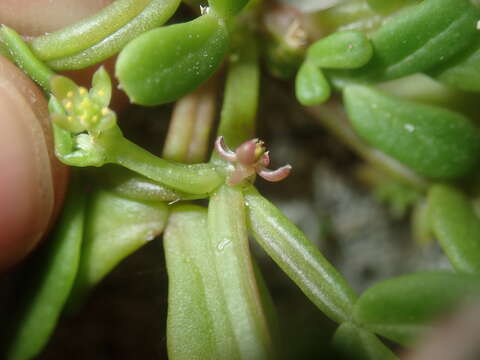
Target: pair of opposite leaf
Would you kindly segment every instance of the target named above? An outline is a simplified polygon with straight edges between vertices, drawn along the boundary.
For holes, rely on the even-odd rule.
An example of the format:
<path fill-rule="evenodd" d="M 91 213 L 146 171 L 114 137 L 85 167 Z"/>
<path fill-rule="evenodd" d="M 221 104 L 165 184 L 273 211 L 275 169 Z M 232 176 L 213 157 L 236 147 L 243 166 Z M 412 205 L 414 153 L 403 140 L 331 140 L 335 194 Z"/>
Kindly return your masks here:
<path fill-rule="evenodd" d="M 425 0 L 411 7 L 408 1 L 390 1 L 393 7 L 406 7 L 386 20 L 384 24 L 367 38 L 363 33 L 356 31 L 338 31 L 316 42 L 308 49 L 306 58 L 299 70 L 296 80 L 296 95 L 301 104 L 308 106 L 319 104 L 330 98 L 330 85 L 321 69 L 329 69 L 329 80 L 342 89 L 347 83 L 376 82 L 394 79 L 420 72 L 427 73 L 452 86 L 476 91 L 478 87 L 466 78 L 468 85 L 462 86 L 466 73 L 475 75 L 475 67 L 478 63 L 477 22 L 480 14 L 480 10 L 468 0 Z M 389 2 L 371 1 L 377 9 Z"/>
<path fill-rule="evenodd" d="M 336 32 L 316 42 L 308 49 L 305 61 L 301 66 L 297 74 L 295 85 L 296 96 L 300 103 L 306 106 L 316 105 L 325 102 L 331 96 L 331 89 L 330 84 L 321 69 L 353 69 L 361 67 L 368 63 L 373 54 L 373 49 L 371 43 L 364 34 L 358 31 L 343 31 Z"/>

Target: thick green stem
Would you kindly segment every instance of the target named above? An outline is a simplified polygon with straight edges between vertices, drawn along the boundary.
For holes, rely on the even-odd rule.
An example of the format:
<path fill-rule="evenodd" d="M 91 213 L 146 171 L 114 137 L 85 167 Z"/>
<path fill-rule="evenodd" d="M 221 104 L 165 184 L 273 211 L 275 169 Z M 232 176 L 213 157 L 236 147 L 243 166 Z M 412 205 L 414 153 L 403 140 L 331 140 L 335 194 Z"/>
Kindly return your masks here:
<path fill-rule="evenodd" d="M 38 58 L 45 61 L 61 58 L 78 53 L 94 45 L 126 24 L 141 12 L 151 0 L 117 0 L 111 4 L 90 17 L 60 30 L 37 37 L 32 40 L 31 45 L 33 51 Z"/>
<path fill-rule="evenodd" d="M 234 149 L 243 142 L 254 137 L 256 116 L 258 104 L 259 88 L 259 70 L 258 45 L 253 32 L 246 27 L 236 28 L 232 38 L 233 48 L 229 60 L 229 66 L 220 123 L 217 136 L 223 136 L 226 144 Z M 215 154 L 214 159 L 219 159 Z"/>
<path fill-rule="evenodd" d="M 215 78 L 208 83 L 199 100 L 197 107 L 197 116 L 188 150 L 187 159 L 187 163 L 197 163 L 203 161 L 206 159 L 209 147 L 209 141 L 212 128 L 215 119 L 216 107 L 217 85 L 217 79 Z"/>
<path fill-rule="evenodd" d="M 174 13 L 180 4 L 180 0 L 152 0 L 141 13 L 116 31 L 89 48 L 73 55 L 53 60 L 48 63 L 53 69 L 60 70 L 82 69 L 102 61 L 117 53 L 129 42 L 136 37 L 144 32 L 164 24 Z"/>
<path fill-rule="evenodd" d="M 53 71 L 46 66 L 39 60 L 35 57 L 28 46 L 24 41 L 20 35 L 19 35 L 13 30 L 4 25 L 0 28 L 0 39 L 7 49 L 11 57 L 16 64 L 18 66 L 47 92 L 50 90 L 50 78 L 54 75 Z"/>
<path fill-rule="evenodd" d="M 218 174 L 215 166 L 208 164 L 198 164 L 188 165 L 171 162 L 155 156 L 137 145 L 122 137 L 117 137 L 112 149 L 109 151 L 111 159 L 109 162 L 116 163 L 141 174 L 148 178 L 166 185 L 172 188 L 192 194 L 205 194 L 213 192 L 224 180 L 222 176 Z"/>
<path fill-rule="evenodd" d="M 191 200 L 205 197 L 209 195 L 193 195 L 177 191 L 129 170 L 123 167 L 115 165 L 105 165 L 99 168 L 92 168 L 88 174 L 90 181 L 123 197 L 140 201 L 154 201 L 175 202 L 183 200 Z"/>
<path fill-rule="evenodd" d="M 200 162 L 204 160 L 208 150 L 209 139 L 210 133 L 215 115 L 216 79 L 213 79 L 176 102 L 172 115 L 169 128 L 163 151 L 163 157 L 166 159 L 180 162 L 193 163 Z"/>
<path fill-rule="evenodd" d="M 256 240 L 282 269 L 300 288 L 311 301 L 331 319 L 340 323 L 347 321 L 351 318 L 352 307 L 356 299 L 356 295 L 346 281 L 311 242 L 305 236 L 301 231 L 272 204 L 258 193 L 253 186 L 248 186 L 244 191 L 248 212 L 247 212 L 250 228 Z"/>

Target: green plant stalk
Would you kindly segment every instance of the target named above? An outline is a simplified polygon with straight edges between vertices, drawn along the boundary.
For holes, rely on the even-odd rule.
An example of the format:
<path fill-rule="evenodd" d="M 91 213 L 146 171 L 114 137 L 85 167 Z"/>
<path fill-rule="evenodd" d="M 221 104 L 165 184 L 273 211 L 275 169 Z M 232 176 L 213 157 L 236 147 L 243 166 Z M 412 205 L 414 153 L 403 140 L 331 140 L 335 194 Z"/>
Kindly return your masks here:
<path fill-rule="evenodd" d="M 243 189 L 247 206 L 247 214 L 250 228 L 256 240 L 289 277 L 293 280 L 313 303 L 330 318 L 339 323 L 350 320 L 353 305 L 356 299 L 356 295 L 347 282 L 295 225 L 288 220 L 274 205 L 260 195 L 251 185 Z"/>
<path fill-rule="evenodd" d="M 44 89 L 44 91 L 49 92 L 50 88 L 50 80 L 54 73 L 52 71 L 33 55 L 27 44 L 23 41 L 22 37 L 13 30 L 2 24 L 0 31 L 0 39 L 5 46 L 11 57 L 18 67 L 19 67 Z"/>
<path fill-rule="evenodd" d="M 232 50 L 229 57 L 228 72 L 220 121 L 217 136 L 223 136 L 226 144 L 232 148 L 235 148 L 245 141 L 254 137 L 255 131 L 255 123 L 258 105 L 259 87 L 259 78 L 260 74 L 259 65 L 259 56 L 258 45 L 253 32 L 245 26 L 237 25 L 236 31 L 232 32 Z M 218 160 L 218 156 L 214 154 L 213 159 Z"/>
<path fill-rule="evenodd" d="M 48 62 L 49 66 L 56 70 L 65 70 L 82 69 L 102 61 L 117 53 L 129 42 L 144 32 L 162 25 L 174 14 L 180 3 L 180 0 L 151 0 L 141 13 L 116 31 L 94 45 L 76 54 L 53 60 Z"/>
<path fill-rule="evenodd" d="M 186 162 L 191 163 L 197 163 L 206 161 L 208 153 L 210 136 L 216 115 L 217 82 L 215 78 L 208 83 L 206 88 L 201 97 L 197 106 L 197 116 L 188 150 L 187 158 Z"/>
<path fill-rule="evenodd" d="M 225 179 L 217 172 L 217 168 L 212 165 L 203 163 L 186 165 L 184 164 L 171 162 L 155 156 L 122 136 L 117 138 L 112 145 L 110 152 L 111 159 L 109 162 L 118 164 L 143 175 L 148 178 L 163 184 L 174 189 L 182 191 L 191 194 L 207 194 L 213 192 Z"/>
<path fill-rule="evenodd" d="M 61 58 L 75 54 L 91 47 L 113 33 L 133 19 L 136 16 L 147 6 L 150 0 L 116 0 L 92 16 L 57 31 L 40 36 L 33 39 L 30 44 L 33 52 L 39 59 L 46 61 Z"/>
<path fill-rule="evenodd" d="M 215 78 L 204 85 L 177 101 L 172 114 L 166 140 L 164 145 L 163 154 L 164 159 L 187 163 L 194 163 L 204 161 L 208 150 L 208 142 L 215 115 L 215 103 L 216 93 Z"/>
<path fill-rule="evenodd" d="M 211 197 L 208 210 L 208 228 L 210 248 L 214 255 L 214 265 L 226 302 L 226 307 L 230 320 L 234 325 L 234 334 L 244 359 L 263 359 L 272 357 L 272 341 L 268 329 L 268 325 L 262 304 L 260 292 L 256 279 L 255 272 L 250 253 L 246 221 L 245 199 L 240 188 L 224 185 Z"/>
<path fill-rule="evenodd" d="M 51 240 L 44 260 L 41 264 L 40 275 L 35 281 L 33 293 L 30 297 L 24 315 L 17 324 L 13 343 L 9 346 L 7 360 L 27 360 L 37 356 L 46 344 L 55 327 L 64 305 L 71 291 L 77 272 L 80 256 L 80 249 L 83 236 L 85 201 L 83 189 L 75 178 L 71 183 L 64 209 L 56 229 Z"/>
<path fill-rule="evenodd" d="M 145 201 L 154 201 L 175 202 L 183 200 L 190 200 L 207 197 L 207 194 L 197 196 L 177 191 L 158 183 L 139 174 L 117 165 L 112 164 L 106 165 L 99 168 L 92 168 L 88 175 L 89 179 L 98 186 L 109 190 L 123 197 L 134 200 Z"/>
<path fill-rule="evenodd" d="M 201 87 L 193 92 L 188 94 L 180 99 L 176 102 L 170 120 L 169 127 L 162 154 L 162 157 L 169 160 L 180 162 L 186 162 L 188 154 L 189 144 L 193 135 L 196 118 L 196 110 Z"/>

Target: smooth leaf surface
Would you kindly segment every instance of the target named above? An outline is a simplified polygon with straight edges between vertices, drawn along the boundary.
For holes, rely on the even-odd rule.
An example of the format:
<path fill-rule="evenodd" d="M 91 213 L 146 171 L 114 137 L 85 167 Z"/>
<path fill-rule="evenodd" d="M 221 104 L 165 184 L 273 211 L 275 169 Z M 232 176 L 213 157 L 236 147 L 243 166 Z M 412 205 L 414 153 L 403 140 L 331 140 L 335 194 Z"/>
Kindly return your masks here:
<path fill-rule="evenodd" d="M 370 144 L 415 170 L 418 174 L 435 179 L 449 179 L 459 177 L 472 171 L 478 163 L 478 158 L 480 151 L 480 134 L 478 129 L 465 117 L 457 113 L 437 107 L 419 104 L 387 96 L 369 87 L 353 85 L 346 88 L 344 92 L 344 101 L 350 120 L 357 134 Z"/>
<path fill-rule="evenodd" d="M 381 341 L 377 336 L 367 330 L 360 327 L 352 323 L 347 322 L 340 325 L 336 331 L 333 338 L 333 343 L 337 350 L 344 355 L 345 355 L 346 359 L 357 360 L 394 360 L 399 358 L 385 345 Z"/>
<path fill-rule="evenodd" d="M 244 190 L 247 207 L 249 226 L 256 240 L 269 255 L 317 307 L 333 320 L 340 323 L 350 319 L 353 303 L 355 302 L 356 296 L 346 281 L 311 242 L 307 239 L 303 233 L 271 203 L 260 195 L 252 186 Z"/>
<path fill-rule="evenodd" d="M 145 201 L 141 202 L 123 198 L 111 192 L 97 189 L 92 193 L 87 209 L 88 213 L 78 275 L 75 284 L 71 302 L 75 304 L 82 301 L 92 287 L 99 283 L 107 274 L 125 258 L 163 232 L 167 220 L 168 212 L 167 205 L 162 202 Z"/>
<path fill-rule="evenodd" d="M 321 39 L 311 45 L 307 52 L 307 60 L 312 63 L 321 68 L 340 69 L 354 69 L 365 65 L 371 58 L 373 53 L 373 49 L 371 44 L 367 37 L 362 33 L 358 31 L 339 31 Z"/>
<path fill-rule="evenodd" d="M 18 321 L 13 337 L 13 341 L 8 350 L 7 360 L 24 360 L 31 359 L 38 355 L 48 341 L 53 332 L 74 283 L 77 272 L 80 256 L 80 251 L 84 229 L 85 197 L 83 193 L 83 189 L 78 182 L 74 181 L 70 186 L 65 206 L 55 231 L 45 251 L 40 253 L 43 257 L 35 282 L 32 287 L 24 313 Z"/>
<path fill-rule="evenodd" d="M 228 46 L 228 33 L 222 20 L 210 15 L 205 15 L 186 23 L 172 25 L 155 29 L 141 35 L 127 45 L 119 55 L 116 65 L 116 74 L 122 88 L 127 94 L 132 102 L 143 105 L 157 105 L 173 101 L 194 89 L 209 78 L 216 70 L 222 61 Z"/>
<path fill-rule="evenodd" d="M 411 274 L 389 279 L 376 284 L 363 293 L 354 306 L 354 321 L 360 325 L 387 338 L 405 345 L 411 345 L 421 335 L 431 328 L 431 323 L 440 316 L 452 310 L 469 296 L 478 293 L 480 289 L 479 277 L 468 275 L 463 275 L 439 271 L 437 272 L 425 272 Z"/>
<path fill-rule="evenodd" d="M 475 273 L 480 272 L 480 219 L 476 214 L 474 210 L 473 205 L 466 196 L 459 191 L 452 187 L 447 185 L 435 185 L 429 189 L 428 198 L 428 210 L 429 218 L 433 232 L 452 265 L 458 272 Z"/>
<path fill-rule="evenodd" d="M 301 66 L 297 74 L 295 84 L 295 91 L 297 99 L 302 105 L 309 106 L 321 104 L 330 98 L 331 91 L 330 86 L 321 69 L 320 69 L 314 64 L 306 60 Z"/>

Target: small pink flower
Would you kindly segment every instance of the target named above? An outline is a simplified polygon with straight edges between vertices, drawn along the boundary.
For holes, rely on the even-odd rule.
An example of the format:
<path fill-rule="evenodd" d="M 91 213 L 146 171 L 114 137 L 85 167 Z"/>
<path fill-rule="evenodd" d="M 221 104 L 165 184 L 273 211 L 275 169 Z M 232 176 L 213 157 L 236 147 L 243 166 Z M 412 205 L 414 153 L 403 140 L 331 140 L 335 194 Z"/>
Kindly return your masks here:
<path fill-rule="evenodd" d="M 288 176 L 292 168 L 289 164 L 275 170 L 271 170 L 267 168 L 270 162 L 269 152 L 267 152 L 263 142 L 258 139 L 249 140 L 243 143 L 234 151 L 233 151 L 226 146 L 223 136 L 219 136 L 216 140 L 215 144 L 215 148 L 222 158 L 231 163 L 236 167 L 227 180 L 227 184 L 232 185 L 236 185 L 256 173 L 267 181 L 276 182 L 283 180 Z"/>

